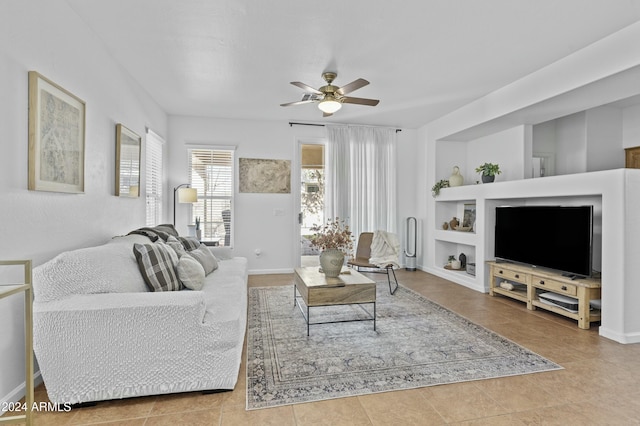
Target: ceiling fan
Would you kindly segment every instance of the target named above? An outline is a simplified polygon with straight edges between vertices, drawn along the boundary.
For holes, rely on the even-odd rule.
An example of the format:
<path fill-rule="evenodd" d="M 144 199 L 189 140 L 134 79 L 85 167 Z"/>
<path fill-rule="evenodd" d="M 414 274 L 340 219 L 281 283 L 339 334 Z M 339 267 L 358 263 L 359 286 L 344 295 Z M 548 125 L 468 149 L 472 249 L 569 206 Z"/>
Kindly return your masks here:
<path fill-rule="evenodd" d="M 345 95 L 365 86 L 369 84 L 367 80 L 360 78 L 344 86 L 340 87 L 331 84 L 338 75 L 334 72 L 325 72 L 321 75 L 328 85 L 323 86 L 318 89 L 315 89 L 301 82 L 291 82 L 291 84 L 303 89 L 307 92 L 300 101 L 281 104 L 282 107 L 287 106 L 304 104 L 309 103 L 318 103 L 319 110 L 323 111 L 323 117 L 330 116 L 341 108 L 343 103 L 347 103 L 372 106 L 376 106 L 380 100 L 362 98 L 348 97 Z"/>

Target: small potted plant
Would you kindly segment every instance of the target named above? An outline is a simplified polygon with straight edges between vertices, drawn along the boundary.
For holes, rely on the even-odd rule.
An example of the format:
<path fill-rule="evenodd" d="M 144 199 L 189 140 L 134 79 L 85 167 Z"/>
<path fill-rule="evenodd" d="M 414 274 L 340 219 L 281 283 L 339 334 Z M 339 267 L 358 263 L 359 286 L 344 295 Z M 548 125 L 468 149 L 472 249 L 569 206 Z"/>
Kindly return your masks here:
<path fill-rule="evenodd" d="M 311 238 L 311 245 L 321 250 L 320 259 L 320 263 L 324 274 L 328 277 L 336 277 L 339 275 L 343 265 L 345 256 L 351 253 L 353 246 L 352 233 L 345 221 L 335 217 L 335 219 L 330 219 L 323 225 L 315 225 L 310 229 L 316 233 Z"/>
<path fill-rule="evenodd" d="M 448 180 L 443 179 L 439 181 L 432 187 L 432 195 L 434 198 L 439 195 L 440 191 L 440 189 L 449 187 L 450 186 Z"/>
<path fill-rule="evenodd" d="M 483 183 L 489 183 L 495 181 L 495 176 L 501 173 L 500 169 L 498 164 L 484 163 L 475 169 L 476 172 L 481 174 Z"/>

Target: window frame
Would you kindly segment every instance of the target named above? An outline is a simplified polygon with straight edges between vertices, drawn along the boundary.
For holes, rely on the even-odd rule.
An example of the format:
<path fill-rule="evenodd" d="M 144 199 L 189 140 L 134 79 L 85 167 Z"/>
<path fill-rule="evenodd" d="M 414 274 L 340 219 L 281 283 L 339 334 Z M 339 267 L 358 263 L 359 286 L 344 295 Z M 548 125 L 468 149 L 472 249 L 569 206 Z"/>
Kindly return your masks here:
<path fill-rule="evenodd" d="M 147 128 L 145 142 L 145 222 L 146 226 L 155 226 L 163 223 L 164 201 L 163 187 L 164 171 L 164 152 L 165 140 L 151 129 Z M 154 214 L 150 215 L 150 199 L 153 200 L 154 206 L 151 210 Z M 154 153 L 159 155 L 154 156 Z"/>
<path fill-rule="evenodd" d="M 201 145 L 187 144 L 187 171 L 189 184 L 192 188 L 198 185 L 194 186 L 192 162 L 193 156 L 193 151 L 222 151 L 230 154 L 230 169 L 229 195 L 211 195 L 205 196 L 199 190 L 197 197 L 198 202 L 201 200 L 228 200 L 231 211 L 229 229 L 229 242 L 228 247 L 234 247 L 235 229 L 235 222 L 234 217 L 236 185 L 236 147 L 225 145 Z M 195 224 L 194 205 L 190 205 L 190 224 Z M 207 239 L 204 234 L 201 241 L 206 244 L 212 244 L 211 239 Z M 228 246 L 222 243 L 227 242 L 223 239 L 219 243 L 221 245 Z M 205 218 L 202 218 L 203 223 L 206 223 Z"/>

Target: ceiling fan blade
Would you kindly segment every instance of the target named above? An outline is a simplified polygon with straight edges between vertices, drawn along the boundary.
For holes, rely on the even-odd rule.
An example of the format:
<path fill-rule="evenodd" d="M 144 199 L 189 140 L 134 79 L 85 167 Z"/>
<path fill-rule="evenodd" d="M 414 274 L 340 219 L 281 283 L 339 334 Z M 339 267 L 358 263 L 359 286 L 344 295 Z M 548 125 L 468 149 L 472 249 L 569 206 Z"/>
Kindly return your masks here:
<path fill-rule="evenodd" d="M 295 81 L 297 82 L 293 82 L 289 83 L 291 84 L 298 87 L 303 89 L 304 90 L 315 94 L 322 95 L 322 92 L 318 91 L 318 90 L 311 87 L 301 82 L 299 82 Z"/>
<path fill-rule="evenodd" d="M 344 103 L 358 104 L 363 105 L 374 106 L 378 105 L 379 101 L 380 100 L 372 99 L 361 98 L 349 97 L 345 97 L 340 101 Z"/>
<path fill-rule="evenodd" d="M 342 95 L 352 92 L 369 84 L 369 81 L 368 81 L 364 79 L 360 78 L 338 89 L 337 92 L 338 93 Z"/>
<path fill-rule="evenodd" d="M 310 99 L 309 100 L 305 100 L 292 102 L 280 104 L 280 106 L 286 107 L 287 106 L 298 105 L 315 102 L 314 100 Z"/>
<path fill-rule="evenodd" d="M 328 117 L 333 115 L 333 113 L 327 113 L 323 112 L 323 117 Z"/>

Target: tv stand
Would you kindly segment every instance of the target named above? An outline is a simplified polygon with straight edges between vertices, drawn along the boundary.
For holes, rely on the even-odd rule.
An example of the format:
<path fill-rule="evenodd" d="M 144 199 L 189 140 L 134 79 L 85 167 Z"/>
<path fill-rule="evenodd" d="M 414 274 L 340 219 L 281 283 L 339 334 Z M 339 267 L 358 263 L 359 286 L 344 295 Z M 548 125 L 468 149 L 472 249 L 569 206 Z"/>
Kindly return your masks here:
<path fill-rule="evenodd" d="M 592 278 L 585 278 L 572 274 L 570 276 L 521 265 L 510 263 L 490 261 L 486 263 L 489 267 L 489 292 L 490 296 L 500 295 L 512 298 L 526 303 L 529 310 L 544 309 L 576 320 L 580 329 L 589 329 L 591 322 L 601 321 L 601 310 L 591 309 L 590 302 L 601 297 L 601 280 Z M 541 292 L 550 292 L 574 298 L 578 300 L 578 313 L 572 312 L 557 306 L 547 304 L 541 301 L 538 296 Z M 502 281 L 517 285 L 506 287 L 514 287 L 510 290 L 499 286 Z"/>

